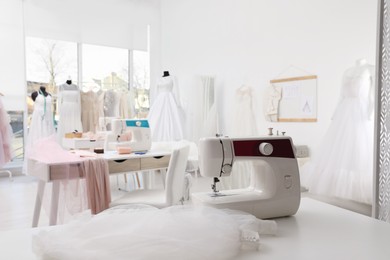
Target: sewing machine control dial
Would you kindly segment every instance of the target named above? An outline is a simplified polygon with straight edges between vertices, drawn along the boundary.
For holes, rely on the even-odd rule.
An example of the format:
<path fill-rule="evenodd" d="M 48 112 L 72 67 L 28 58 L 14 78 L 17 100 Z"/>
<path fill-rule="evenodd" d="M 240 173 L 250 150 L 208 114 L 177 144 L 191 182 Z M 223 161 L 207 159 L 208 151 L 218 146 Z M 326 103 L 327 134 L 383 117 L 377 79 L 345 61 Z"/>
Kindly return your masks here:
<path fill-rule="evenodd" d="M 260 144 L 259 149 L 260 153 L 266 156 L 267 156 L 271 155 L 273 151 L 273 147 L 272 144 L 265 142 L 264 142 Z"/>

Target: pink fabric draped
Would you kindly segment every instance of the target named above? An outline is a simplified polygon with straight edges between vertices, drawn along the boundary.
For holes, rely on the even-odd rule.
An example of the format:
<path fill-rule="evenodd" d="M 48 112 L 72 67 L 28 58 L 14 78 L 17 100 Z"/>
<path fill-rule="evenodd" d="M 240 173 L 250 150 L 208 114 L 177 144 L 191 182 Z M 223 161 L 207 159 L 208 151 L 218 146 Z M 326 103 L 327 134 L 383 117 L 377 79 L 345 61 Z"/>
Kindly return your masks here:
<path fill-rule="evenodd" d="M 85 176 L 86 180 L 87 191 L 89 208 L 91 209 L 92 214 L 96 214 L 108 208 L 111 201 L 111 194 L 109 180 L 109 175 L 108 166 L 107 162 L 103 159 L 99 159 L 89 160 L 84 161 L 82 164 L 83 175 Z"/>
<path fill-rule="evenodd" d="M 28 157 L 39 162 L 32 171 L 43 171 L 45 166 L 49 163 L 52 180 L 60 182 L 60 191 L 58 207 L 59 213 L 59 223 L 64 223 L 68 217 L 81 212 L 89 208 L 92 214 L 96 214 L 109 207 L 111 199 L 108 164 L 105 160 L 88 151 L 65 151 L 56 141 L 55 135 L 47 138 L 43 138 L 39 140 L 34 144 Z M 91 157 L 93 155 L 96 157 Z"/>

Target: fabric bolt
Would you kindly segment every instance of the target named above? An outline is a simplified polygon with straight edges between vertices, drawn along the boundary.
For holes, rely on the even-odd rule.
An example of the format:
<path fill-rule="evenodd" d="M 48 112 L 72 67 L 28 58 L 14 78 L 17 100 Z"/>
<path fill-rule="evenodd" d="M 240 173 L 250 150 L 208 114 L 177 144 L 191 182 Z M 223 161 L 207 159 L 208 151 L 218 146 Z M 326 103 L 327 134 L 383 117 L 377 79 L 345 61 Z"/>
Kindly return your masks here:
<path fill-rule="evenodd" d="M 370 103 L 374 81 L 373 76 L 372 67 L 367 64 L 357 64 L 357 66 L 351 68 L 346 71 L 343 76 L 341 95 L 341 99 L 336 108 L 330 125 L 317 150 L 314 151 L 312 160 L 304 165 L 301 170 L 301 182 L 311 193 L 347 199 L 369 204 L 372 200 L 373 168 L 373 142 L 374 138 L 373 133 L 374 125 L 370 117 L 372 105 Z"/>

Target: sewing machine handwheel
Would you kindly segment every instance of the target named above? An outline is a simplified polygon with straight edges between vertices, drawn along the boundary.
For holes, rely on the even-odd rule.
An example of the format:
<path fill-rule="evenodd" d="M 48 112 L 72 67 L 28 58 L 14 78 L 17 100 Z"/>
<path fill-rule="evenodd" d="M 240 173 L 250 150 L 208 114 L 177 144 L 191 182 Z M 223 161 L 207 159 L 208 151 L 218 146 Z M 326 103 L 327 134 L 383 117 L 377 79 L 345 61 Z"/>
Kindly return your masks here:
<path fill-rule="evenodd" d="M 266 156 L 267 156 L 271 155 L 273 151 L 273 147 L 272 144 L 265 142 L 264 142 L 260 144 L 259 149 L 260 153 Z"/>
<path fill-rule="evenodd" d="M 232 165 L 230 164 L 225 164 L 224 166 L 223 164 L 222 171 L 222 172 L 226 174 L 230 174 L 232 170 Z"/>

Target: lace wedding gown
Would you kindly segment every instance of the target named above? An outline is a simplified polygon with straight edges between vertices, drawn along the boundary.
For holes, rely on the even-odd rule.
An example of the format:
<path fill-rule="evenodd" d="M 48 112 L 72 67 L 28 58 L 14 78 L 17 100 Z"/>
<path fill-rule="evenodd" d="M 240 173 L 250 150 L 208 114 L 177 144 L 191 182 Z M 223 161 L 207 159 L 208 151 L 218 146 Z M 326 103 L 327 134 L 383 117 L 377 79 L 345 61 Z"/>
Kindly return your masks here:
<path fill-rule="evenodd" d="M 360 65 L 346 71 L 342 83 L 341 100 L 336 108 L 331 124 L 311 162 L 304 165 L 301 170 L 301 183 L 312 193 L 342 198 L 370 204 L 372 199 L 373 159 L 373 122 L 370 118 L 370 90 L 373 81 L 369 67 L 365 65 Z"/>
<path fill-rule="evenodd" d="M 157 95 L 150 109 L 148 117 L 149 123 L 151 128 L 152 138 L 153 141 L 177 141 L 183 139 L 183 133 L 178 104 L 176 99 L 174 95 L 174 84 L 172 76 L 162 77 L 157 86 Z"/>
<path fill-rule="evenodd" d="M 60 90 L 58 103 L 59 111 L 59 120 L 57 132 L 61 143 L 63 138 L 66 133 L 72 132 L 76 130 L 79 132 L 83 132 L 81 120 L 81 104 L 80 93 L 76 85 L 71 85 L 67 86 L 60 86 Z"/>

